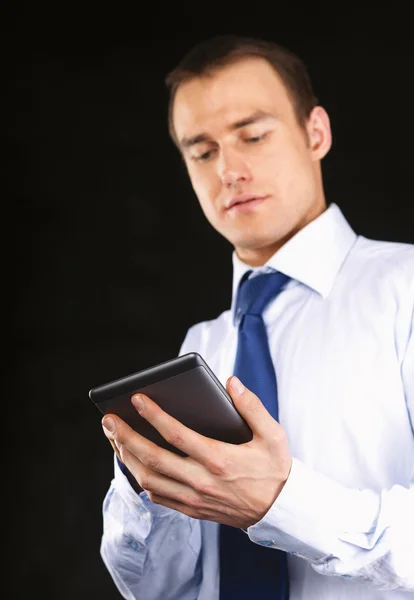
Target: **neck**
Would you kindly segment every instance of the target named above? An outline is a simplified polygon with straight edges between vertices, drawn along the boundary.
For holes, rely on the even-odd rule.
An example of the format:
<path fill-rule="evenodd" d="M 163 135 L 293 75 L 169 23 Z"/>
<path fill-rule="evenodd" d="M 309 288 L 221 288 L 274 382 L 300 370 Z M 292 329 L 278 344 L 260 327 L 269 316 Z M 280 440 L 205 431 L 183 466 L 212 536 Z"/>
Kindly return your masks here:
<path fill-rule="evenodd" d="M 250 266 L 255 267 L 263 266 L 272 256 L 303 228 L 322 214 L 327 208 L 325 197 L 323 200 L 315 206 L 297 223 L 295 227 L 284 236 L 273 243 L 269 245 L 258 248 L 234 247 L 236 253 L 239 259 Z"/>

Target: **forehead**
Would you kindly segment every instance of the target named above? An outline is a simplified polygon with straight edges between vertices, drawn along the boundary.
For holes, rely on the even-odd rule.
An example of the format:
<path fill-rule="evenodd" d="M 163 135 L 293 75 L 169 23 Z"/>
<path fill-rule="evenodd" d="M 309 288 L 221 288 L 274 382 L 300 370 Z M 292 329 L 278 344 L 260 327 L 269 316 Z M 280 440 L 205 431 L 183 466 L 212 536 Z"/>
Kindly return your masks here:
<path fill-rule="evenodd" d="M 248 58 L 222 68 L 212 75 L 195 78 L 179 87 L 176 94 L 173 110 L 173 122 L 178 139 L 198 133 L 199 129 L 217 133 L 229 124 L 261 110 L 265 112 L 269 112 L 280 118 L 290 118 L 294 116 L 292 104 L 282 80 L 269 63 L 262 58 Z"/>

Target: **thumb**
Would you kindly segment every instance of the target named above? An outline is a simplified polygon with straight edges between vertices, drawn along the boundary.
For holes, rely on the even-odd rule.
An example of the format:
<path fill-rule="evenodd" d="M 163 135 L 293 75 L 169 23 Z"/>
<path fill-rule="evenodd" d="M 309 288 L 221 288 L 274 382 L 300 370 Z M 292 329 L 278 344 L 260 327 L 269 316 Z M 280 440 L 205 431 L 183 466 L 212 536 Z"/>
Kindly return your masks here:
<path fill-rule="evenodd" d="M 261 437 L 267 437 L 274 427 L 280 427 L 276 420 L 269 413 L 257 395 L 250 391 L 236 376 L 232 376 L 227 379 L 226 388 L 232 399 L 237 410 L 245 420 L 253 432 Z"/>

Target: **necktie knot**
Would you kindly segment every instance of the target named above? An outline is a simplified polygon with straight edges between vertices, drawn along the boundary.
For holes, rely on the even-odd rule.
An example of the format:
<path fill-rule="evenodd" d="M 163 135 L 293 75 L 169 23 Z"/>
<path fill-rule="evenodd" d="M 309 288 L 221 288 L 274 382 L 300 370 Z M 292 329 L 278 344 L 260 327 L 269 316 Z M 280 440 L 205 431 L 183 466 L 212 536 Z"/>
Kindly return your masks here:
<path fill-rule="evenodd" d="M 241 283 L 238 293 L 236 307 L 241 315 L 251 314 L 254 315 L 261 315 L 270 300 L 278 295 L 282 288 L 289 279 L 289 277 L 279 272 L 274 272 L 261 274 L 247 279 Z"/>

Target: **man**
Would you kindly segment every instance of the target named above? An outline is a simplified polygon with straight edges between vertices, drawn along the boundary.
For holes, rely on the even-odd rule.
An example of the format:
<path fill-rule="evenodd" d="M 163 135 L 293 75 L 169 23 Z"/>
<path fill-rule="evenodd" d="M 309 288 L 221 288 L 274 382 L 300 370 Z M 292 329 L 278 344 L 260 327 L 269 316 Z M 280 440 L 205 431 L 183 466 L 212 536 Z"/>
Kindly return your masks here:
<path fill-rule="evenodd" d="M 264 41 L 225 36 L 206 41 L 193 49 L 167 79 L 171 91 L 170 132 L 182 156 L 206 219 L 234 246 L 232 307 L 213 320 L 194 325 L 188 331 L 179 354 L 197 350 L 223 383 L 254 434 L 251 443 L 235 446 L 203 438 L 169 417 L 146 396 L 131 399 L 139 411 L 167 440 L 190 456 L 186 459 L 154 446 L 116 417 L 103 419 L 104 430 L 116 453 L 115 476 L 105 500 L 101 555 L 123 598 L 150 600 L 224 600 L 241 598 L 242 587 L 257 584 L 257 592 L 244 597 L 305 600 L 414 598 L 414 347 L 413 326 L 414 290 L 414 245 L 370 240 L 353 232 L 336 203 L 326 204 L 320 163 L 332 146 L 328 114 L 316 101 L 303 63 L 288 51 Z M 277 271 L 288 281 L 262 312 L 277 381 L 278 419 L 274 418 L 254 392 L 233 376 L 238 342 L 237 292 L 247 280 Z M 225 595 L 220 586 L 233 550 L 220 554 L 221 538 L 230 529 L 247 541 L 237 560 L 257 547 L 263 553 L 255 566 L 240 568 L 232 582 L 239 591 Z M 276 556 L 287 556 L 288 589 L 275 589 L 283 576 L 276 564 Z M 259 572 L 263 563 L 278 571 L 273 591 Z"/>

